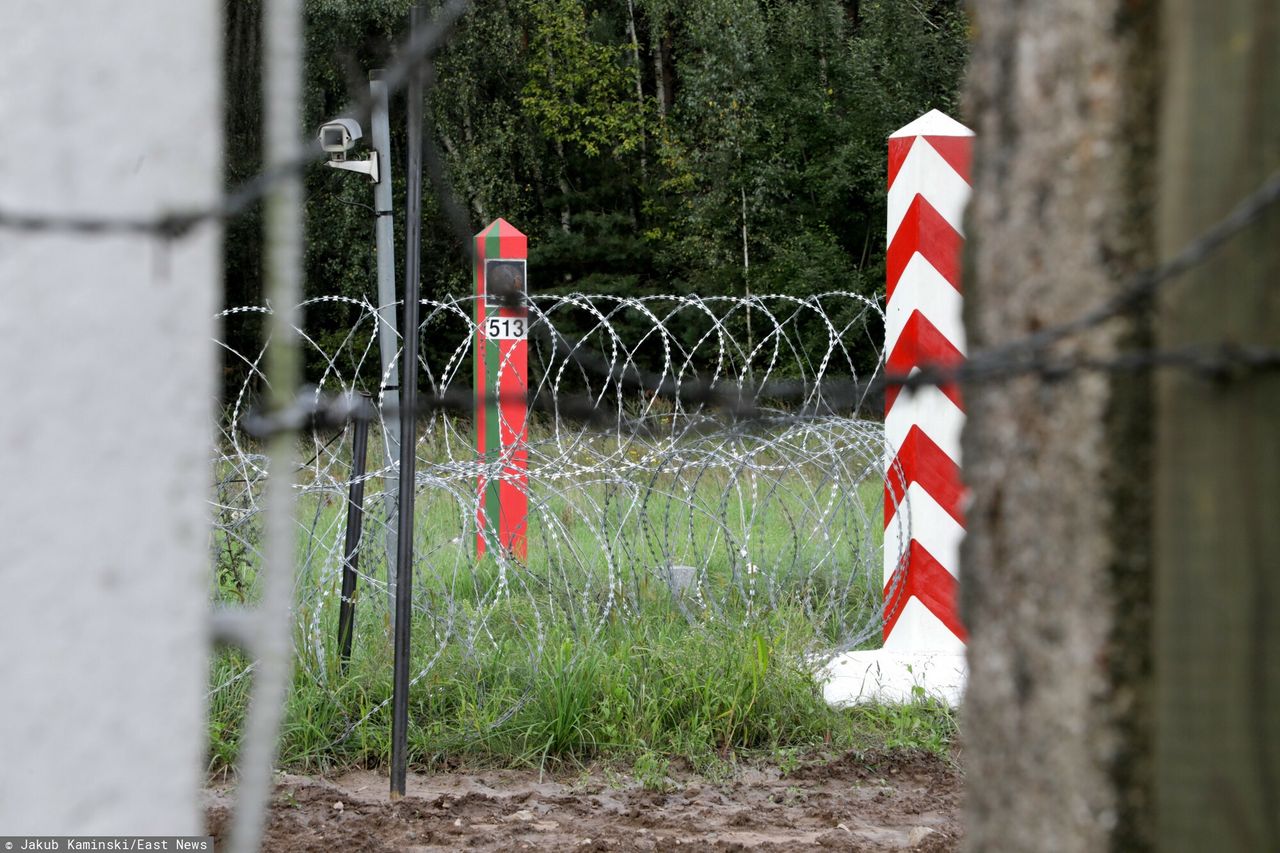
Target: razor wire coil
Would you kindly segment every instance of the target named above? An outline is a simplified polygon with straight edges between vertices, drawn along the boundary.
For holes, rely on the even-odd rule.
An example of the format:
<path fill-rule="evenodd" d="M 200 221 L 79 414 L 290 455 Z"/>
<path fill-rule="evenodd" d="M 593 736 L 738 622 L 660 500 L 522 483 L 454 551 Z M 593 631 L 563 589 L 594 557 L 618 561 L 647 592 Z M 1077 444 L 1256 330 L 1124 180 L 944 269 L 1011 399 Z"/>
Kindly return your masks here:
<path fill-rule="evenodd" d="M 827 380 L 863 381 L 879 370 L 880 305 L 858 294 L 833 292 L 805 298 L 783 295 L 741 297 L 564 295 L 530 297 L 528 362 L 528 560 L 519 560 L 497 545 L 496 534 L 481 522 L 480 480 L 512 482 L 510 452 L 480 458 L 469 414 L 441 409 L 424 415 L 417 437 L 414 621 L 426 625 L 436 652 L 415 664 L 413 684 L 426 677 L 450 647 L 472 654 L 482 644 L 502 644 L 535 662 L 544 650 L 548 624 L 558 620 L 587 638 L 614 619 L 640 619 L 659 610 L 694 623 L 747 625 L 782 606 L 797 607 L 814 626 L 813 651 L 831 652 L 866 644 L 881 633 L 885 608 L 894 604 L 901 581 L 884 590 L 884 551 L 904 558 L 906 542 L 883 542 L 886 460 L 884 428 L 864 401 L 840 409 L 823 399 Z M 293 634 L 299 664 L 321 684 L 331 676 L 333 614 L 340 598 L 346 507 L 353 468 L 346 428 L 318 425 L 303 431 L 299 477 L 298 554 Z M 222 581 L 252 596 L 267 467 L 258 443 L 245 429 L 265 381 L 261 369 L 270 341 L 236 350 L 237 324 L 271 312 L 270 306 L 244 306 L 221 312 L 227 380 L 214 464 L 212 552 Z M 378 359 L 379 307 L 366 300 L 331 296 L 306 301 L 299 308 L 339 304 L 353 315 L 344 329 L 324 336 L 297 329 L 312 371 L 308 400 L 362 392 L 381 405 L 389 388 Z M 397 468 L 384 415 L 375 404 L 365 485 L 365 521 L 357 578 L 361 625 L 376 626 L 390 619 L 386 582 Z M 428 397 L 476 397 L 471 367 L 477 341 L 474 297 L 422 299 L 418 334 L 434 343 L 420 357 L 421 386 Z M 626 379 L 641 374 L 668 389 L 757 387 L 778 379 L 804 391 L 790 400 L 755 400 L 751 423 L 736 423 L 698 401 L 643 391 Z M 608 416 L 588 424 L 579 410 L 561 411 L 561 399 L 588 400 Z M 344 738 L 387 705 L 384 701 L 347 726 Z M 486 558 L 476 558 L 477 538 L 484 542 Z M 235 685 L 247 669 L 211 692 Z M 748 312 L 754 335 L 743 338 Z"/>

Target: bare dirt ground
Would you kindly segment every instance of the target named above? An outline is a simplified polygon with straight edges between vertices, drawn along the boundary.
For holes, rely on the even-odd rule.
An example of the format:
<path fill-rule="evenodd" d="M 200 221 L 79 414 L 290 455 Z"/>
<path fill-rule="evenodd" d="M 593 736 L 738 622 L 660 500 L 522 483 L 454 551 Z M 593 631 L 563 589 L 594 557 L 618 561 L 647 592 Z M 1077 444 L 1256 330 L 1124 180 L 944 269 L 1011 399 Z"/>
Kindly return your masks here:
<path fill-rule="evenodd" d="M 715 785 L 691 773 L 668 772 L 666 791 L 647 790 L 632 777 L 603 767 L 554 774 L 531 771 L 454 772 L 410 775 L 405 800 L 389 803 L 386 773 L 360 770 L 329 778 L 282 775 L 271 809 L 266 851 L 509 851 L 642 851 L 679 849 L 721 851 L 899 850 L 948 851 L 958 848 L 961 778 L 952 764 L 920 751 L 847 754 L 831 760 L 806 762 L 784 774 L 772 766 L 742 767 L 730 778 Z M 206 807 L 209 830 L 220 843 L 230 826 L 231 788 L 217 785 L 208 789 Z"/>

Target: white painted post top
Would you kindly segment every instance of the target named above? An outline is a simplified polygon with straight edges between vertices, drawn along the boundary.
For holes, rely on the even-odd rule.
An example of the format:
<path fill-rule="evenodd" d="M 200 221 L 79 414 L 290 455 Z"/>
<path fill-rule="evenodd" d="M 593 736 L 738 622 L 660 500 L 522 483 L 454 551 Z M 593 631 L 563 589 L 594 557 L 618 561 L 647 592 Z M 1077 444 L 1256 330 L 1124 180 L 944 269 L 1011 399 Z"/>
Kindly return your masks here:
<path fill-rule="evenodd" d="M 974 132 L 969 128 L 938 110 L 934 109 L 891 134 L 889 138 L 900 138 L 916 136 L 954 136 L 969 137 L 974 136 Z"/>

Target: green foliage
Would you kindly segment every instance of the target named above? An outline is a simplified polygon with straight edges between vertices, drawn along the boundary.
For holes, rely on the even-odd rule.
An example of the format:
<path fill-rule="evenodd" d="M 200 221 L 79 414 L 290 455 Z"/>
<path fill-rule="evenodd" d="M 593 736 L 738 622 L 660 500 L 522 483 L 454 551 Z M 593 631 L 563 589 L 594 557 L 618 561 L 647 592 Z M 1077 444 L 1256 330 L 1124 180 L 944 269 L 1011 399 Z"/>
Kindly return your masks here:
<path fill-rule="evenodd" d="M 723 294 L 766 291 L 806 295 L 839 288 L 874 294 L 883 280 L 886 136 L 931 107 L 956 114 L 958 86 L 966 59 L 966 22 L 957 0 L 720 0 L 605 2 L 598 0 L 508 0 L 476 5 L 434 64 L 436 83 L 426 106 L 430 134 L 443 153 L 448 177 L 468 215 L 473 233 L 500 215 L 531 236 L 531 285 L 535 290 L 580 289 L 598 292 Z M 411 0 L 307 0 L 306 132 L 364 88 L 366 71 L 385 64 L 405 29 Z M 318 165 L 307 174 L 307 293 L 374 296 L 373 221 L 367 184 Z M 227 0 L 228 182 L 237 184 L 260 164 L 260 0 Z M 459 294 L 470 290 L 470 268 L 429 186 L 423 221 L 423 295 Z M 260 211 L 232 223 L 226 244 L 228 303 L 260 302 Z M 393 103 L 393 172 L 398 206 L 404 197 L 403 98 Z M 330 305 L 312 316 L 319 336 L 345 334 L 345 309 Z M 435 356 L 429 335 L 422 349 L 427 360 Z"/>
<path fill-rule="evenodd" d="M 953 710 L 941 703 L 926 696 L 922 688 L 916 687 L 913 701 L 900 705 L 872 705 L 858 706 L 848 711 L 857 724 L 866 728 L 887 748 L 921 749 L 945 756 L 955 738 L 957 726 Z"/>
<path fill-rule="evenodd" d="M 635 759 L 632 770 L 637 779 L 645 790 L 661 793 L 669 791 L 673 786 L 667 775 L 670 765 L 666 758 L 651 752 L 644 752 Z"/>
<path fill-rule="evenodd" d="M 582 0 L 534 0 L 525 4 L 531 30 L 526 82 L 519 102 L 546 137 L 554 142 L 576 144 L 588 157 L 608 152 L 616 157 L 637 149 L 642 142 L 643 106 L 627 99 L 627 80 L 622 47 L 592 38 L 591 31 L 598 18 L 590 18 Z"/>

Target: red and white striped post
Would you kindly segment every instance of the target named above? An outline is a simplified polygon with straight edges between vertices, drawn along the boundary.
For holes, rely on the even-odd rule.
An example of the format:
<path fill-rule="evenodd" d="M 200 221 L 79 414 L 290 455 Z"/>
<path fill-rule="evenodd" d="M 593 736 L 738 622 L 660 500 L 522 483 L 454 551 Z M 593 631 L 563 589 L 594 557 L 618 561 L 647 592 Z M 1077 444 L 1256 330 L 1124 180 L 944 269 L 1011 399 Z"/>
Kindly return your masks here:
<path fill-rule="evenodd" d="M 964 528 L 959 439 L 965 416 L 959 390 L 954 384 L 913 390 L 889 389 L 885 422 L 888 451 L 885 492 L 884 581 L 885 585 L 884 644 L 881 650 L 844 654 L 830 664 L 826 696 L 832 702 L 909 700 L 919 691 L 954 703 L 960 699 L 965 679 L 964 653 L 966 634 L 956 609 L 959 550 Z M 963 361 L 965 349 L 960 273 L 963 245 L 962 216 L 970 194 L 969 173 L 973 132 L 935 109 L 890 136 L 888 156 L 888 225 L 886 333 L 887 372 L 906 375 L 926 365 L 954 365 Z"/>
<path fill-rule="evenodd" d="M 523 562 L 527 559 L 528 476 L 527 361 L 528 310 L 527 305 L 527 237 L 500 218 L 475 236 L 476 340 L 475 374 L 477 450 L 487 472 L 500 471 L 498 478 L 480 475 L 477 520 L 477 558 L 486 552 L 486 540 L 496 543 L 504 553 Z"/>

